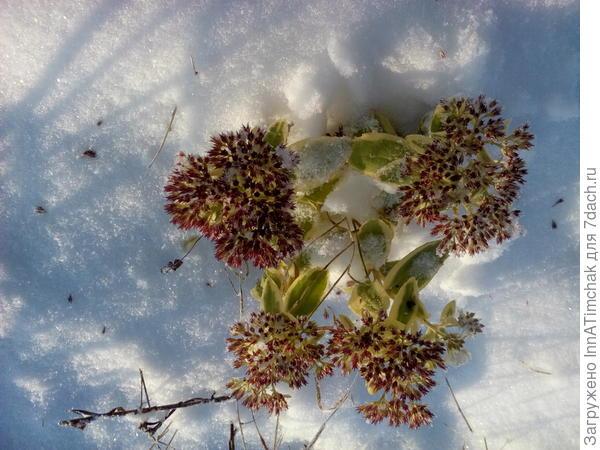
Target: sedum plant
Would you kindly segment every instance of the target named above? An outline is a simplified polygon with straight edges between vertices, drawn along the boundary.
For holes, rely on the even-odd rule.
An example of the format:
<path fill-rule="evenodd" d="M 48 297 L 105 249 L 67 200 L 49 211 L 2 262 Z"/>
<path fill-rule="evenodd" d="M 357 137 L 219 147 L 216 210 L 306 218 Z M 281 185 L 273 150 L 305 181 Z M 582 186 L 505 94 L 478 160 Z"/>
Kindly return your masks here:
<path fill-rule="evenodd" d="M 265 409 L 275 415 L 287 409 L 288 392 L 304 387 L 310 378 L 358 373 L 371 400 L 355 408 L 371 423 L 386 421 L 392 426 L 406 425 L 414 428 L 430 423 L 434 415 L 422 398 L 434 387 L 436 371 L 469 359 L 464 344 L 484 328 L 473 312 L 459 311 L 454 300 L 445 305 L 439 318 L 432 318 L 421 293 L 450 255 L 482 253 L 492 242 L 500 243 L 513 236 L 519 211 L 512 208 L 527 171 L 520 153 L 531 148 L 533 137 L 526 124 L 510 131 L 497 102 L 480 97 L 443 100 L 424 118 L 417 133 L 400 136 L 382 113 L 374 113 L 354 126 L 338 128 L 337 132 L 288 144 L 288 124 L 281 120 L 267 129 L 245 126 L 238 131 L 216 135 L 206 156 L 182 155 L 166 186 L 167 210 L 175 224 L 184 229 L 195 229 L 215 243 L 216 257 L 234 268 L 247 261 L 263 271 L 251 294 L 257 302 L 257 311 L 232 326 L 226 349 L 234 355 L 234 366 L 245 372 L 227 384 L 232 394 L 251 410 Z M 434 238 L 399 259 L 392 259 L 392 240 L 401 240 L 403 227 L 412 222 L 429 229 Z M 330 207 L 355 176 L 368 181 L 372 201 L 343 209 Z M 322 306 L 336 287 L 346 292 L 347 314 L 329 314 Z M 324 310 L 323 320 L 314 319 L 318 309 Z M 345 257 L 340 271 L 332 268 Z"/>

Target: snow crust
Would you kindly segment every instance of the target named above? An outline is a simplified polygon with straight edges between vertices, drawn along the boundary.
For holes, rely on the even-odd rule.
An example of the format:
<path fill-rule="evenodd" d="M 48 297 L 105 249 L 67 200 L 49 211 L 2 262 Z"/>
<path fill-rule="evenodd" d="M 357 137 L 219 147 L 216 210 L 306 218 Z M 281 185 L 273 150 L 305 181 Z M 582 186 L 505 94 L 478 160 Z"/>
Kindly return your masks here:
<path fill-rule="evenodd" d="M 224 268 L 214 260 L 210 244 L 202 240 L 177 272 L 161 275 L 159 268 L 184 253 L 181 244 L 189 235 L 172 226 L 163 210 L 162 188 L 178 151 L 205 152 L 211 134 L 247 123 L 264 125 L 279 117 L 293 121 L 291 141 L 317 135 L 365 115 L 372 107 L 384 111 L 401 133 L 414 131 L 421 116 L 443 96 L 484 93 L 498 99 L 515 125 L 528 120 L 536 136 L 536 149 L 527 156 L 530 174 L 519 203 L 523 235 L 483 257 L 448 260 L 422 296 L 434 316 L 451 299 L 482 318 L 486 332 L 470 342 L 471 361 L 446 373 L 475 432 L 468 431 L 442 379 L 427 399 L 437 417 L 431 427 L 415 431 L 366 424 L 348 402 L 329 423 L 318 443 L 318 449 L 482 449 L 484 436 L 490 449 L 567 449 L 577 447 L 578 317 L 578 2 L 571 0 L 394 1 L 390 0 L 230 1 L 6 0 L 0 9 L 0 394 L 0 447 L 10 449 L 148 449 L 150 440 L 128 420 L 101 420 L 82 431 L 57 427 L 73 407 L 95 410 L 138 405 L 138 369 L 143 368 L 152 402 L 168 402 L 221 391 L 227 379 L 236 373 L 224 348 L 229 325 L 238 317 L 238 304 Z M 231 420 L 235 421 L 234 403 L 191 407 L 172 416 L 176 448 L 225 449 Z M 285 443 L 295 450 L 311 439 L 327 415 L 316 408 L 313 385 L 294 396 L 281 422 Z M 393 254 L 401 256 L 428 239 L 426 232 L 410 225 L 394 244 Z M 321 388 L 326 406 L 333 404 L 351 382 L 326 380 Z M 147 167 L 162 139 L 175 104 L 178 112 L 163 151 L 151 169 Z M 258 420 L 268 440 L 274 424 L 259 413 Z M 332 306 L 343 311 L 345 299 L 333 292 Z M 248 426 L 249 448 L 259 448 L 254 431 Z M 90 147 L 98 153 L 94 160 L 80 155 Z M 353 395 L 357 402 L 368 395 L 357 386 Z M 565 202 L 551 208 L 559 196 Z"/>

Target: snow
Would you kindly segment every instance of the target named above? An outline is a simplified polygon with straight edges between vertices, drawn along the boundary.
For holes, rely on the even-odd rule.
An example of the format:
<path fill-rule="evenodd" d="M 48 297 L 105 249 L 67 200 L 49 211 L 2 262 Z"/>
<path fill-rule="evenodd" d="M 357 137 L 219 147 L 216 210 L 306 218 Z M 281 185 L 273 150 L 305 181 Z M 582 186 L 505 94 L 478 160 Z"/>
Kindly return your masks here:
<path fill-rule="evenodd" d="M 372 107 L 386 113 L 400 132 L 414 132 L 420 117 L 443 96 L 484 93 L 498 99 L 515 125 L 528 120 L 536 136 L 536 149 L 528 155 L 529 176 L 520 200 L 522 235 L 478 260 L 449 258 L 422 295 L 434 318 L 450 299 L 481 317 L 486 329 L 468 344 L 472 360 L 446 373 L 475 432 L 468 431 L 441 376 L 428 401 L 437 417 L 432 427 L 415 431 L 367 425 L 348 403 L 332 418 L 316 446 L 321 449 L 430 449 L 483 448 L 484 436 L 491 449 L 564 449 L 577 447 L 578 338 L 577 327 L 579 86 L 578 3 L 574 0 L 394 0 L 228 1 L 7 0 L 0 9 L 0 347 L 1 448 L 149 448 L 148 437 L 127 420 L 99 420 L 83 432 L 56 426 L 72 407 L 96 410 L 138 405 L 138 369 L 143 368 L 152 402 L 176 401 L 217 391 L 236 373 L 224 348 L 229 324 L 238 317 L 238 303 L 227 278 L 232 275 L 213 259 L 211 245 L 203 239 L 176 272 L 161 274 L 159 268 L 182 254 L 181 243 L 190 236 L 172 226 L 163 210 L 162 188 L 178 151 L 205 152 L 211 134 L 247 123 L 267 124 L 281 117 L 294 123 L 290 142 L 317 135 L 366 115 Z M 236 405 L 226 403 L 191 407 L 172 416 L 176 448 L 224 449 Z M 285 443 L 296 449 L 311 438 L 327 415 L 316 408 L 313 385 L 296 394 L 281 422 Z M 427 239 L 426 233 L 411 225 L 394 245 L 393 255 L 402 256 Z M 322 387 L 325 405 L 332 405 L 351 382 L 326 380 Z M 175 104 L 179 109 L 164 149 L 150 170 L 147 166 L 162 140 Z M 273 422 L 257 416 L 268 440 L 272 437 Z M 80 157 L 90 147 L 98 153 L 95 159 Z M 245 435 L 259 448 L 251 425 Z M 356 386 L 354 399 L 367 395 Z M 46 214 L 36 214 L 35 207 L 44 206 Z M 560 196 L 565 203 L 551 207 Z M 192 55 L 199 75 L 192 71 Z"/>

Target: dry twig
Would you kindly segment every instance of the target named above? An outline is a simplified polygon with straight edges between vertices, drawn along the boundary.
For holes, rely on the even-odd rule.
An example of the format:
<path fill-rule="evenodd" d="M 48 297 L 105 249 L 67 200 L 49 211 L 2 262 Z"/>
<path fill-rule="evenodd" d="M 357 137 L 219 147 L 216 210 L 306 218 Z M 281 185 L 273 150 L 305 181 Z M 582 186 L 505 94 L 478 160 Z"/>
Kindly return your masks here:
<path fill-rule="evenodd" d="M 237 431 L 233 423 L 230 423 L 230 432 L 228 446 L 228 450 L 235 450 L 235 439 L 236 431 Z"/>
<path fill-rule="evenodd" d="M 81 416 L 77 418 L 60 421 L 61 426 L 73 427 L 83 430 L 90 423 L 102 417 L 119 417 L 129 415 L 137 415 L 142 416 L 149 413 L 153 413 L 162 411 L 166 412 L 164 418 L 154 421 L 145 420 L 140 423 L 139 428 L 153 435 L 176 410 L 181 408 L 185 408 L 201 404 L 225 402 L 232 399 L 232 395 L 224 395 L 216 396 L 215 392 L 209 397 L 196 397 L 179 402 L 161 405 L 150 406 L 150 403 L 142 371 L 140 370 L 140 407 L 128 409 L 118 406 L 106 412 L 96 412 L 80 409 L 71 409 L 72 412 Z M 142 407 L 143 403 L 142 392 L 145 391 L 147 407 Z"/>

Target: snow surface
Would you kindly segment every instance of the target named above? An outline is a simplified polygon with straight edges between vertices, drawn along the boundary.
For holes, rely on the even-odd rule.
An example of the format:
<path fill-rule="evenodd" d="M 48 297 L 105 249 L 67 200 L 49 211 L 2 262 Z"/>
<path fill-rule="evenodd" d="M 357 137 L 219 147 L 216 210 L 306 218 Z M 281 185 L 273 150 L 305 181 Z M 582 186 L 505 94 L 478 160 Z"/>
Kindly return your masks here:
<path fill-rule="evenodd" d="M 536 149 L 527 156 L 530 173 L 518 206 L 523 210 L 522 237 L 477 258 L 449 259 L 423 297 L 435 312 L 450 299 L 480 315 L 487 328 L 471 343 L 472 361 L 446 373 L 475 432 L 468 431 L 441 376 L 428 398 L 437 418 L 431 427 L 415 431 L 366 424 L 348 402 L 329 423 L 317 446 L 321 449 L 433 449 L 483 448 L 484 436 L 490 449 L 569 449 L 577 447 L 578 337 L 578 99 L 578 2 L 573 0 L 439 1 L 331 0 L 293 1 L 68 1 L 4 0 L 0 9 L 0 365 L 0 448 L 12 449 L 149 448 L 149 439 L 129 421 L 98 421 L 83 432 L 56 426 L 72 407 L 100 410 L 137 404 L 139 367 L 144 369 L 152 402 L 176 401 L 221 390 L 227 378 L 235 374 L 223 345 L 229 324 L 237 317 L 238 305 L 222 265 L 213 259 L 211 246 L 203 240 L 177 272 L 161 275 L 160 267 L 182 254 L 181 241 L 190 235 L 177 231 L 163 211 L 163 186 L 178 151 L 203 152 L 211 134 L 246 123 L 259 124 L 285 117 L 294 122 L 292 141 L 320 134 L 376 108 L 386 111 L 399 131 L 414 131 L 418 118 L 442 96 L 485 93 L 499 99 L 515 125 L 529 120 L 536 135 Z M 225 449 L 234 404 L 196 406 L 173 415 L 176 448 Z M 285 448 L 298 449 L 311 438 L 326 416 L 314 407 L 314 389 L 310 386 L 292 399 L 290 410 L 282 418 Z M 150 170 L 147 166 L 161 140 L 175 104 L 179 108 L 166 147 Z M 412 227 L 394 250 L 402 255 L 427 238 Z M 323 383 L 324 402 L 331 405 L 351 380 Z M 257 415 L 268 440 L 275 424 Z M 259 447 L 251 425 L 246 430 L 253 448 Z M 90 147 L 98 153 L 95 160 L 79 156 Z M 35 214 L 36 205 L 45 207 L 47 214 Z M 357 385 L 354 399 L 366 397 Z M 199 73 L 192 72 L 191 54 Z M 550 207 L 561 196 L 565 203 Z"/>

